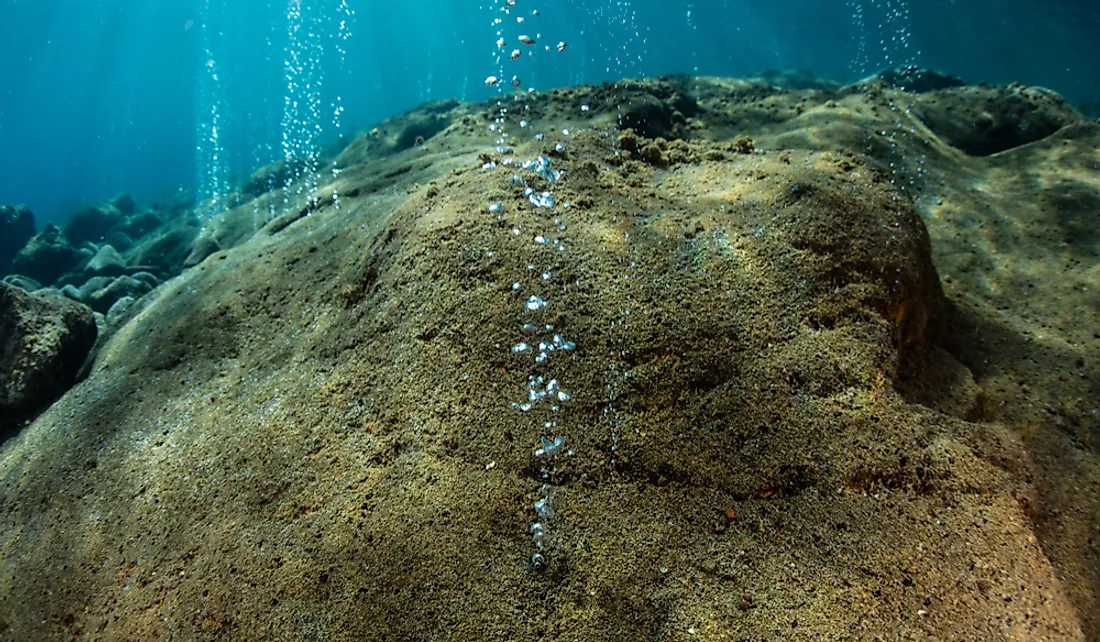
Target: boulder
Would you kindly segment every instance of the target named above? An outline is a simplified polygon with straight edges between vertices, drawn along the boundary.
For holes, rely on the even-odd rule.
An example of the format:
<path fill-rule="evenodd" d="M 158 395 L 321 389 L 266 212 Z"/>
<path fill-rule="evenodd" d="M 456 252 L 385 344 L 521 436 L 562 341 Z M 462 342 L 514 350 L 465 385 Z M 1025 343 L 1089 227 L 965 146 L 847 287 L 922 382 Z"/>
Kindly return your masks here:
<path fill-rule="evenodd" d="M 123 222 L 124 216 L 120 210 L 111 201 L 85 207 L 72 216 L 64 228 L 65 235 L 74 246 L 80 246 L 87 242 L 102 242 L 113 228 Z"/>
<path fill-rule="evenodd" d="M 1019 85 L 1011 85 L 1003 87 L 963 87 L 926 93 L 913 109 L 916 114 L 932 132 L 949 144 L 972 156 L 987 156 L 1043 139 L 1064 127 L 1081 121 L 1081 116 L 1059 95 L 1049 90 Z"/>
<path fill-rule="evenodd" d="M 221 250 L 221 247 L 216 239 L 206 236 L 197 239 L 193 244 L 191 252 L 184 261 L 184 267 L 192 267 L 200 263 L 211 255 Z"/>
<path fill-rule="evenodd" d="M 91 309 L 62 297 L 31 294 L 20 288 L 0 282 L 0 433 L 10 431 L 17 419 L 35 411 L 52 402 L 73 384 L 77 373 L 95 342 L 97 333 Z"/>
<path fill-rule="evenodd" d="M 46 225 L 44 229 L 20 250 L 12 262 L 11 267 L 12 272 L 24 275 L 44 284 L 53 283 L 64 273 L 78 264 L 81 259 L 81 254 L 70 243 L 60 229 L 51 223 Z"/>
<path fill-rule="evenodd" d="M 199 234 L 199 227 L 190 220 L 180 217 L 174 219 L 149 235 L 125 254 L 130 265 L 146 266 L 148 270 L 165 275 L 174 275 L 181 272 L 186 258 L 192 250 L 192 244 Z"/>
<path fill-rule="evenodd" d="M 134 214 L 136 207 L 133 195 L 127 192 L 124 192 L 109 200 L 108 203 L 116 208 L 123 216 L 128 218 Z"/>
<path fill-rule="evenodd" d="M 7 266 L 16 255 L 35 235 L 35 223 L 33 213 L 24 205 L 2 205 L 0 209 L 0 274 L 6 271 Z"/>
<path fill-rule="evenodd" d="M 80 290 L 74 284 L 66 284 L 58 291 L 64 296 L 72 300 L 79 302 L 83 302 Z"/>
<path fill-rule="evenodd" d="M 124 251 L 132 247 L 134 241 L 131 237 L 121 230 L 117 228 L 108 235 L 106 240 L 107 244 L 115 248 L 119 251 Z"/>
<path fill-rule="evenodd" d="M 160 279 L 151 273 L 144 271 L 143 271 L 130 275 L 135 279 L 148 285 L 150 289 L 154 289 L 160 285 Z"/>
<path fill-rule="evenodd" d="M 105 320 L 108 327 L 115 328 L 123 323 L 136 300 L 133 296 L 124 296 L 116 301 L 110 308 L 105 316 Z"/>
<path fill-rule="evenodd" d="M 119 276 L 128 272 L 125 260 L 112 245 L 104 245 L 92 258 L 84 268 L 85 274 L 91 276 Z"/>
<path fill-rule="evenodd" d="M 131 297 L 136 299 L 152 290 L 147 283 L 130 276 L 120 276 L 112 281 L 106 286 L 96 290 L 83 299 L 93 310 L 106 314 L 116 302 L 125 297 Z"/>
<path fill-rule="evenodd" d="M 90 301 L 91 295 L 105 288 L 113 282 L 114 278 L 106 276 L 98 276 L 88 280 L 77 289 L 78 296 L 78 300 L 86 303 Z M 64 288 L 62 291 L 65 292 Z"/>
<path fill-rule="evenodd" d="M 912 65 L 906 65 L 900 67 L 885 69 L 872 78 L 886 83 L 893 87 L 914 93 L 920 93 L 965 86 L 966 82 L 957 77 L 932 70 Z"/>
<path fill-rule="evenodd" d="M 123 233 L 131 239 L 140 239 L 159 227 L 163 224 L 162 220 L 154 211 L 150 210 L 129 217 L 119 226 L 117 231 Z"/>

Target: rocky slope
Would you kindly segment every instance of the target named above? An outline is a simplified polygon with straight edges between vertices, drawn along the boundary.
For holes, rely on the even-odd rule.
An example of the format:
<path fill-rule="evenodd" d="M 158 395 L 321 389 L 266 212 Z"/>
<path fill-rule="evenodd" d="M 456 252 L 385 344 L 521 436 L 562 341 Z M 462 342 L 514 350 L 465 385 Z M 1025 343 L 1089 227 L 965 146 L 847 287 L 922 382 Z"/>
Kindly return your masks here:
<path fill-rule="evenodd" d="M 141 297 L 98 353 L 88 377 L 5 444 L 0 455 L 0 639 L 661 640 L 826 639 L 1095 639 L 1100 633 L 1097 370 L 1100 300 L 1096 296 L 1100 125 L 1082 119 L 1052 93 L 1023 87 L 947 87 L 914 94 L 880 81 L 847 87 L 726 79 L 671 78 L 509 97 L 501 147 L 497 105 L 436 104 L 379 125 L 335 156 L 338 178 L 276 213 L 247 199 L 283 198 L 264 189 L 283 168 L 258 173 L 242 190 L 241 204 L 193 235 L 214 240 L 188 270 Z"/>

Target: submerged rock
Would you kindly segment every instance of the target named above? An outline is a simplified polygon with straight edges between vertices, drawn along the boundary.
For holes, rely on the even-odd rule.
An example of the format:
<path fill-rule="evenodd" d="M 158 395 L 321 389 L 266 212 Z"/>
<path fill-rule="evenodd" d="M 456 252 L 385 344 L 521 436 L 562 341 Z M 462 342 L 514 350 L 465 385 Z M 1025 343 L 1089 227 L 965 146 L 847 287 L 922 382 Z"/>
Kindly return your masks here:
<path fill-rule="evenodd" d="M 5 434 L 15 427 L 18 419 L 39 410 L 62 394 L 74 381 L 77 373 L 96 339 L 96 328 L 90 309 L 61 297 L 36 295 L 5 283 L 0 283 L 0 434 Z"/>
<path fill-rule="evenodd" d="M 470 640 L 492 630 L 508 640 L 646 640 L 700 632 L 710 637 L 947 639 L 960 634 L 1072 641 L 1095 639 L 1094 571 L 1087 562 L 1100 500 L 1078 490 L 1096 485 L 1092 425 L 1096 306 L 1080 304 L 1096 262 L 1087 228 L 1100 126 L 1078 121 L 1053 135 L 989 158 L 962 154 L 911 116 L 939 94 L 901 92 L 883 84 L 800 92 L 726 78 L 581 88 L 533 95 L 522 115 L 544 140 L 516 143 L 515 159 L 551 158 L 557 178 L 499 157 L 479 115 L 460 116 L 425 149 L 378 156 L 367 143 L 396 135 L 400 118 L 357 144 L 331 190 L 347 197 L 293 202 L 286 219 L 196 265 L 136 304 L 119 297 L 100 322 L 113 331 L 84 381 L 26 428 L 0 458 L 0 479 L 7 479 L 0 512 L 0 621 L 12 639 L 96 637 L 253 640 L 283 635 L 292 621 L 316 638 Z M 659 118 L 683 113 L 676 141 L 618 130 L 618 106 L 647 95 Z M 1076 181 L 1059 181 L 1053 157 L 1081 168 Z M 554 203 L 539 208 L 529 196 L 546 192 Z"/>
<path fill-rule="evenodd" d="M 97 243 L 102 242 L 113 228 L 123 222 L 125 216 L 111 201 L 88 206 L 75 213 L 65 225 L 64 232 L 67 239 L 75 246 L 80 246 L 89 242 Z"/>
<path fill-rule="evenodd" d="M 105 316 L 105 321 L 106 325 L 113 329 L 116 328 L 123 323 L 136 300 L 133 296 L 126 295 L 113 303 Z"/>
<path fill-rule="evenodd" d="M 987 156 L 1048 137 L 1063 127 L 1080 122 L 1082 117 L 1059 95 L 1046 89 L 1013 85 L 999 88 L 965 87 L 934 92 L 914 106 L 915 113 L 932 131 L 946 142 L 968 154 L 976 156 Z"/>
<path fill-rule="evenodd" d="M 308 163 L 303 159 L 293 158 L 289 159 L 280 159 L 257 170 L 252 174 L 249 180 L 242 188 L 244 194 L 254 197 L 274 190 L 280 189 L 294 181 L 307 167 Z"/>
<path fill-rule="evenodd" d="M 153 289 L 145 282 L 130 276 L 120 276 L 103 285 L 100 279 L 94 279 L 81 289 L 82 299 L 92 310 L 107 314 L 117 301 L 126 297 L 137 299 Z"/>
<path fill-rule="evenodd" d="M 192 248 L 192 244 L 199 234 L 200 228 L 196 222 L 185 217 L 177 217 L 160 227 L 125 253 L 131 265 L 142 266 L 161 275 L 176 275 L 184 269 L 184 263 Z"/>
<path fill-rule="evenodd" d="M 124 234 L 131 239 L 142 239 L 151 232 L 160 227 L 163 223 L 162 219 L 153 211 L 147 211 L 128 217 L 123 223 L 118 226 L 117 232 Z"/>
<path fill-rule="evenodd" d="M 22 275 L 15 274 L 6 276 L 2 280 L 3 282 L 23 289 L 28 292 L 34 292 L 42 288 L 42 285 L 33 279 Z"/>
<path fill-rule="evenodd" d="M 125 260 L 114 247 L 108 244 L 101 247 L 97 253 L 93 256 L 84 268 L 84 274 L 92 276 L 119 276 L 129 271 Z"/>
<path fill-rule="evenodd" d="M 183 262 L 183 267 L 188 268 L 197 265 L 211 255 L 221 250 L 221 247 L 217 240 L 208 236 L 204 236 L 195 240 L 193 244 L 190 252 Z"/>
<path fill-rule="evenodd" d="M 0 209 L 0 275 L 6 273 L 9 264 L 19 251 L 35 236 L 36 228 L 33 213 L 24 205 L 2 205 Z"/>
<path fill-rule="evenodd" d="M 82 257 L 81 253 L 72 246 L 60 229 L 51 223 L 47 223 L 43 230 L 28 242 L 12 261 L 11 271 L 30 277 L 43 284 L 52 284 L 63 274 L 77 265 Z"/>
<path fill-rule="evenodd" d="M 966 82 L 957 77 L 913 65 L 907 65 L 881 71 L 873 78 L 884 82 L 896 88 L 915 93 L 921 93 L 966 86 Z"/>

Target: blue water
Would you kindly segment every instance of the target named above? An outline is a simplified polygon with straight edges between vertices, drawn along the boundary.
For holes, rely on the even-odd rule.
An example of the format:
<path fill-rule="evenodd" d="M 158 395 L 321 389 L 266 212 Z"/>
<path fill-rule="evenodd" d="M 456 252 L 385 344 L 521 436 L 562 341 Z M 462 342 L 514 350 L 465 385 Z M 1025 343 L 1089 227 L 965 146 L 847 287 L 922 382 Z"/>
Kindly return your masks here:
<path fill-rule="evenodd" d="M 283 133 L 299 142 L 306 127 L 314 148 L 426 101 L 446 98 L 483 99 L 496 93 L 482 82 L 497 70 L 494 19 L 503 0 L 316 0 L 0 0 L 0 203 L 27 203 L 41 223 L 65 220 L 79 205 L 127 190 L 143 203 L 193 197 L 241 179 L 258 166 L 284 155 Z M 1093 1 L 952 0 L 519 0 L 517 11 L 528 16 L 527 28 L 543 35 L 539 55 L 520 61 L 526 86 L 538 88 L 674 73 L 739 76 L 771 69 L 800 69 L 838 80 L 853 80 L 887 66 L 908 63 L 935 68 L 975 82 L 1036 84 L 1055 89 L 1083 108 L 1095 109 L 1100 97 L 1100 60 L 1094 45 L 1100 32 L 1100 10 Z M 294 52 L 311 60 L 310 77 L 323 84 L 288 93 L 285 65 Z M 303 103 L 288 117 L 287 96 L 311 96 L 313 116 Z M 566 53 L 542 53 L 541 46 L 567 41 Z M 298 37 L 292 41 L 288 14 L 300 13 Z"/>

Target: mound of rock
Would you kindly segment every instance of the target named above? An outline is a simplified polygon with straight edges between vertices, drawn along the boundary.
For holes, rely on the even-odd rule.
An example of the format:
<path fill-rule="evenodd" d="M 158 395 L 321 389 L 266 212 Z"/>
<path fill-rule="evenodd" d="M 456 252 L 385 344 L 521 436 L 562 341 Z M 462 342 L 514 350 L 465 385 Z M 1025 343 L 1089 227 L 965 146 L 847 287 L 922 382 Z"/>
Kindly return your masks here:
<path fill-rule="evenodd" d="M 752 80 L 670 78 L 531 94 L 521 116 L 532 136 L 503 151 L 485 126 L 499 116 L 495 103 L 430 109 L 389 121 L 345 149 L 338 178 L 258 226 L 238 207 L 221 227 L 180 215 L 123 255 L 130 265 L 162 259 L 165 269 L 194 264 L 151 296 L 123 288 L 131 277 L 94 277 L 65 291 L 95 304 L 113 330 L 84 380 L 4 446 L 0 461 L 0 637 L 16 639 L 395 639 L 421 640 L 826 639 L 1094 639 L 1100 630 L 1094 550 L 1100 468 L 1093 424 L 1097 310 L 1088 297 L 1097 254 L 1086 224 L 1100 187 L 1092 168 L 1100 127 L 1083 121 L 990 157 L 960 153 L 957 140 L 912 117 L 960 89 L 901 91 L 882 81 L 847 87 Z M 1016 103 L 996 97 L 1009 90 L 1043 101 L 1040 90 L 968 88 L 976 102 L 1007 118 Z M 450 124 L 420 144 L 394 151 L 402 132 L 434 114 Z M 629 131 L 619 130 L 623 106 L 635 105 Z"/>

